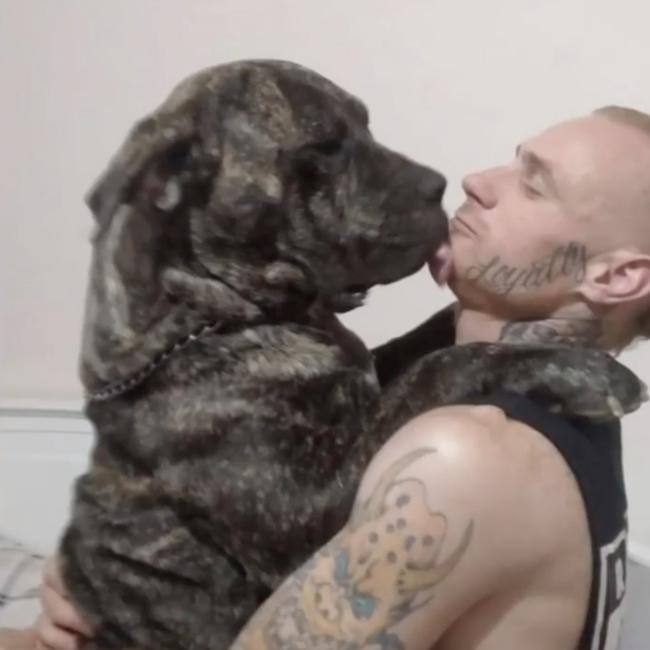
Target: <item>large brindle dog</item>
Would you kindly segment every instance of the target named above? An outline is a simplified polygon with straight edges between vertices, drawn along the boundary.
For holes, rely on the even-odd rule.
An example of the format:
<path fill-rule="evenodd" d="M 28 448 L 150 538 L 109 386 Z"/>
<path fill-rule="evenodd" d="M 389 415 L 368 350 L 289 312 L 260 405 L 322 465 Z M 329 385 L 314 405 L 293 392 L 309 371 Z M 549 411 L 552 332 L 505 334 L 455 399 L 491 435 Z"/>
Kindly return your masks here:
<path fill-rule="evenodd" d="M 532 389 L 561 410 L 607 416 L 611 408 L 629 410 L 638 397 L 633 378 L 620 372 L 612 381 L 613 360 L 594 353 L 552 345 L 525 352 L 513 348 L 462 346 L 424 356 L 427 351 L 453 343 L 453 314 L 449 309 L 400 340 L 385 345 L 374 357 L 334 314 L 356 306 L 371 286 L 398 280 L 418 270 L 447 238 L 447 221 L 441 205 L 445 182 L 441 175 L 381 146 L 371 136 L 364 104 L 317 74 L 290 62 L 249 61 L 211 68 L 183 81 L 153 114 L 137 124 L 88 198 L 96 224 L 82 355 L 82 379 L 88 394 L 87 414 L 96 427 L 97 439 L 89 469 L 77 482 L 71 522 L 62 538 L 63 576 L 74 601 L 96 629 L 95 647 L 225 650 L 253 611 L 283 579 L 345 523 L 363 467 L 387 436 L 415 412 L 486 390 L 494 380 L 522 393 Z M 566 377 L 556 371 L 561 363 L 580 363 L 585 371 Z M 471 372 L 461 377 L 457 368 L 472 361 Z"/>

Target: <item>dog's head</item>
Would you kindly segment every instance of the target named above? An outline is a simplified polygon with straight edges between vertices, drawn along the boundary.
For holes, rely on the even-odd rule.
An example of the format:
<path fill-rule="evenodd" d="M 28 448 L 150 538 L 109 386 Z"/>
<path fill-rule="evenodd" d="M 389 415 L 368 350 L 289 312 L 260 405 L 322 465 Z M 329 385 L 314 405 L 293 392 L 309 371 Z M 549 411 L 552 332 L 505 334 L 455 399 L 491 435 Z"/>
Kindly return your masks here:
<path fill-rule="evenodd" d="M 274 61 L 248 61 L 207 69 L 182 82 L 154 113 L 137 124 L 87 199 L 97 221 L 93 270 L 89 291 L 83 365 L 94 368 L 90 375 L 107 381 L 138 367 L 177 336 L 211 317 L 255 317 L 257 309 L 277 308 L 291 294 L 320 299 L 340 310 L 355 305 L 355 298 L 375 284 L 392 282 L 417 271 L 447 237 L 447 220 L 440 205 L 446 182 L 437 172 L 413 162 L 375 142 L 368 129 L 368 113 L 361 102 L 321 76 L 296 64 Z"/>

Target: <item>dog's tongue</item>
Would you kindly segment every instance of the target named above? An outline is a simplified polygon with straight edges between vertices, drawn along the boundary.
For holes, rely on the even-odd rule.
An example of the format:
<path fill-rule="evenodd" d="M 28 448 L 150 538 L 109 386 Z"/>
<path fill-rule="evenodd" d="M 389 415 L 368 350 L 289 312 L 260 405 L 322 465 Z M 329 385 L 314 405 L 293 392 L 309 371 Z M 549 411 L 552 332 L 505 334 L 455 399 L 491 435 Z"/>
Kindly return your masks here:
<path fill-rule="evenodd" d="M 443 286 L 447 284 L 450 278 L 452 272 L 453 266 L 452 252 L 449 244 L 442 244 L 435 252 L 430 261 L 430 268 L 432 276 L 435 281 L 439 286 Z"/>

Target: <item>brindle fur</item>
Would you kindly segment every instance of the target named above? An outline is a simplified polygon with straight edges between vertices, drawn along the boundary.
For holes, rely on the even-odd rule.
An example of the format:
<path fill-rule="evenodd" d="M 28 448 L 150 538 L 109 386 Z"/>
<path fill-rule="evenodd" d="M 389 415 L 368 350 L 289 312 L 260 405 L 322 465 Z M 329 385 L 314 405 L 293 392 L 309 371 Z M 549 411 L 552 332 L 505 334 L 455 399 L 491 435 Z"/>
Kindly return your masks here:
<path fill-rule="evenodd" d="M 368 288 L 402 278 L 421 268 L 433 248 L 447 238 L 446 217 L 440 206 L 445 181 L 440 175 L 381 146 L 369 134 L 365 107 L 356 99 L 314 72 L 287 62 L 248 61 L 211 68 L 186 79 L 152 115 L 138 123 L 88 198 L 97 223 L 87 301 L 81 371 L 88 397 L 87 412 L 98 434 L 88 471 L 77 482 L 71 520 L 61 543 L 65 581 L 74 601 L 98 631 L 88 646 L 213 650 L 226 649 L 246 620 L 278 583 L 346 522 L 360 473 L 384 439 L 415 412 L 490 389 L 498 366 L 500 381 L 524 393 L 546 385 L 550 401 L 566 413 L 584 410 L 585 399 L 594 416 L 612 416 L 603 394 L 613 395 L 628 409 L 634 406 L 637 385 L 620 383 L 622 369 L 600 352 L 547 346 L 539 364 L 530 361 L 530 347 L 492 346 L 482 358 L 464 346 L 426 354 L 453 341 L 453 317 L 449 308 L 408 335 L 378 348 L 373 358 L 358 338 L 342 326 L 334 313 L 356 306 Z M 554 368 L 580 365 L 587 358 L 592 364 L 576 374 L 569 391 L 544 382 Z M 471 386 L 462 364 L 471 361 Z"/>

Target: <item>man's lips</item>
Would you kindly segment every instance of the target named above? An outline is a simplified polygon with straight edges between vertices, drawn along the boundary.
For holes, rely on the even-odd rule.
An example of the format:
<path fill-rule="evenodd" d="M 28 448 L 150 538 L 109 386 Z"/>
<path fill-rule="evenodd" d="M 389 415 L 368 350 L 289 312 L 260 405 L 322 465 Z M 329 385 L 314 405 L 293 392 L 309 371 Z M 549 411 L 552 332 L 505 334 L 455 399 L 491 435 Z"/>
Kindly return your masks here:
<path fill-rule="evenodd" d="M 459 230 L 469 232 L 472 234 L 477 235 L 476 230 L 462 218 L 458 214 L 451 220 L 450 227 L 453 230 Z"/>

